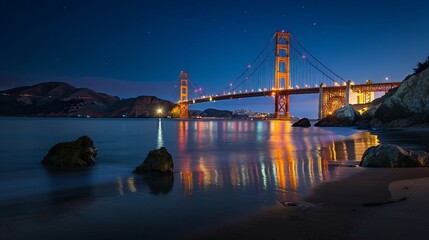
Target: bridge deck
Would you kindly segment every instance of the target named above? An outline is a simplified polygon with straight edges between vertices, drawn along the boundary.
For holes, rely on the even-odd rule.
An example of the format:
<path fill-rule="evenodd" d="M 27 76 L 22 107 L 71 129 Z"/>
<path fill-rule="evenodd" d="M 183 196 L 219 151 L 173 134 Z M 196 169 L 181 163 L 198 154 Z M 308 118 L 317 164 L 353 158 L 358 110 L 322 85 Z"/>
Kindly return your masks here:
<path fill-rule="evenodd" d="M 218 95 L 207 96 L 200 98 L 186 101 L 187 104 L 192 104 L 206 102 L 221 100 L 235 99 L 244 98 L 254 97 L 269 96 L 274 96 L 275 94 L 286 95 L 311 94 L 316 94 L 320 92 L 320 88 L 301 88 L 297 89 L 290 89 L 274 90 L 258 91 L 232 94 Z M 351 89 L 354 91 L 369 92 L 385 92 L 392 88 L 399 86 L 401 82 L 390 82 L 388 83 L 383 83 L 361 84 L 351 85 Z M 322 89 L 330 90 L 345 91 L 347 86 L 333 86 L 331 87 L 325 87 Z"/>

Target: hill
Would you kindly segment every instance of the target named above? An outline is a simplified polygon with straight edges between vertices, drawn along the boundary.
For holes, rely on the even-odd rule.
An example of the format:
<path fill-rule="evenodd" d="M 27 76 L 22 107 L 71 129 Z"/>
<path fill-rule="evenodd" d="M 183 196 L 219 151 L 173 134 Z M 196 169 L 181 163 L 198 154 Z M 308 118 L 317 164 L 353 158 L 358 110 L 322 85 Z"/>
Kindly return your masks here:
<path fill-rule="evenodd" d="M 164 115 L 168 115 L 176 106 L 174 103 L 151 96 L 141 96 L 134 98 L 123 99 L 103 93 L 99 93 L 87 88 L 78 88 L 63 82 L 47 82 L 29 86 L 18 87 L 2 91 L 0 91 L 0 116 L 31 116 L 68 117 L 79 117 L 83 116 L 96 117 L 158 117 L 157 109 L 162 107 Z"/>

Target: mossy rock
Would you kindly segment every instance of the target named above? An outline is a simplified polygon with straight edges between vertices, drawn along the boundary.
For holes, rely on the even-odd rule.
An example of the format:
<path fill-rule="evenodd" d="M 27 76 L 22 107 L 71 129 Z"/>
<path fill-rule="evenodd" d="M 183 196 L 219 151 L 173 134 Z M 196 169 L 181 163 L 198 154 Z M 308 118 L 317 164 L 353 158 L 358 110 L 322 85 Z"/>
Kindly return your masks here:
<path fill-rule="evenodd" d="M 94 145 L 92 139 L 87 136 L 80 136 L 77 140 L 69 142 L 62 142 L 57 144 L 52 147 L 42 161 L 45 166 L 53 168 L 68 169 L 79 168 L 83 168 L 91 166 L 95 164 L 95 158 L 97 154 L 97 150 Z"/>
<path fill-rule="evenodd" d="M 169 173 L 173 173 L 174 164 L 173 159 L 171 155 L 167 150 L 165 147 L 161 147 L 161 148 L 150 151 L 147 156 L 143 163 L 138 166 L 133 172 L 136 173 L 146 173 L 150 172 Z"/>
<path fill-rule="evenodd" d="M 384 145 L 373 146 L 367 149 L 364 153 L 360 162 L 360 166 L 365 167 L 417 167 L 428 166 L 429 160 L 429 153 L 422 151 L 417 151 L 407 150 L 395 145 L 391 144 L 382 144 Z"/>

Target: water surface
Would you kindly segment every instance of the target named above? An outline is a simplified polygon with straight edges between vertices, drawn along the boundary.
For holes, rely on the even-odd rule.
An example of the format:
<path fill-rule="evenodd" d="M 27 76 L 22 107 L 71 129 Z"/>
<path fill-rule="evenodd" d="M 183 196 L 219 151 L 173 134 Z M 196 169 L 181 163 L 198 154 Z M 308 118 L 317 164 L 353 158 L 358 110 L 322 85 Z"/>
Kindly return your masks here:
<path fill-rule="evenodd" d="M 199 228 L 216 225 L 225 221 L 249 214 L 284 200 L 296 200 L 316 184 L 339 177 L 338 167 L 329 164 L 336 161 L 359 160 L 365 149 L 378 143 L 377 135 L 349 128 L 292 128 L 290 121 L 208 120 L 139 119 L 73 119 L 51 118 L 0 118 L 0 234 L 6 239 L 43 238 L 61 235 L 63 239 L 90 238 L 108 238 L 148 239 L 179 238 Z M 39 164 L 50 147 L 59 142 L 73 140 L 82 135 L 89 135 L 99 151 L 96 165 L 90 169 L 73 171 L 49 171 Z M 132 170 L 143 161 L 149 151 L 164 145 L 174 158 L 176 173 L 172 176 L 157 177 L 132 174 Z"/>

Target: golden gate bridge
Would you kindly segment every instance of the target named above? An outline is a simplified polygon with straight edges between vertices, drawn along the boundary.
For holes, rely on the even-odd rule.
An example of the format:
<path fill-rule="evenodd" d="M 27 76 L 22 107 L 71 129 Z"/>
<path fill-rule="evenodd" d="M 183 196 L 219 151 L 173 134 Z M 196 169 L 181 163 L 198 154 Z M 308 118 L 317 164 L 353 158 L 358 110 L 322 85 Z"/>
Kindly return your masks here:
<path fill-rule="evenodd" d="M 265 45 L 263 49 L 251 63 L 247 65 L 242 73 L 233 81 L 229 82 L 225 88 L 216 94 L 206 94 L 198 85 L 191 81 L 187 72 L 180 72 L 180 98 L 178 102 L 180 109 L 180 118 L 188 118 L 188 105 L 213 101 L 254 97 L 269 96 L 274 97 L 274 111 L 277 119 L 287 119 L 291 117 L 289 109 L 290 101 L 288 96 L 302 94 L 319 94 L 319 119 L 327 116 L 335 110 L 352 102 L 351 95 L 356 96 L 356 102 L 363 104 L 372 101 L 371 93 L 376 92 L 386 92 L 390 89 L 398 86 L 401 82 L 391 82 L 375 83 L 368 81 L 364 84 L 354 84 L 349 80 L 345 80 L 313 56 L 293 35 L 288 32 L 281 31 L 274 34 Z M 190 89 L 201 96 L 189 100 Z"/>

